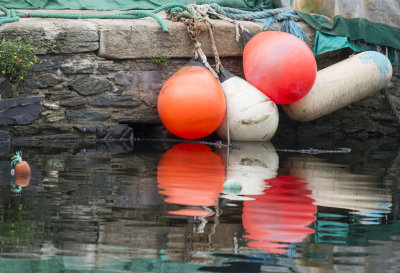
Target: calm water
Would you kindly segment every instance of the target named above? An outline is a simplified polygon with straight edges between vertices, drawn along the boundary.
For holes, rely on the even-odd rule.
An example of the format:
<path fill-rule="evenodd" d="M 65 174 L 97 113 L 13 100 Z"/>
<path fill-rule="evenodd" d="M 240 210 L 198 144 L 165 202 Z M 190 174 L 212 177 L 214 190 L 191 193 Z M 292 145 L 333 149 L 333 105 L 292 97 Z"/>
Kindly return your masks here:
<path fill-rule="evenodd" d="M 378 148 L 363 147 L 348 153 L 327 153 L 313 155 L 279 150 L 270 143 L 240 143 L 240 149 L 227 149 L 195 143 L 134 142 L 111 146 L 107 144 L 68 144 L 24 145 L 5 147 L 0 158 L 0 272 L 213 272 L 399 272 L 400 264 L 399 176 L 400 172 L 399 148 L 394 144 Z M 22 187 L 27 181 L 16 180 L 11 176 L 9 153 L 21 149 L 32 169 L 32 176 L 28 185 Z M 223 188 L 226 180 L 234 186 Z"/>

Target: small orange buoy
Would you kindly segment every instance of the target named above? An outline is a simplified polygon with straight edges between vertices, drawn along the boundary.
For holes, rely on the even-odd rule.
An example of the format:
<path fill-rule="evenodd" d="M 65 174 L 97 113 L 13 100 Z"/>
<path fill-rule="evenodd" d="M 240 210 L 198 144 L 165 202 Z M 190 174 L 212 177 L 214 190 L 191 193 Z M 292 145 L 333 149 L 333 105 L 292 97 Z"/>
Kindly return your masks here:
<path fill-rule="evenodd" d="M 284 32 L 274 31 L 265 31 L 257 34 L 246 44 L 243 54 L 243 67 L 246 80 L 266 95 L 277 104 L 289 104 L 294 102 L 305 96 L 310 90 L 315 82 L 317 70 L 316 61 L 311 50 L 302 40 L 293 35 Z"/>
<path fill-rule="evenodd" d="M 187 206 L 190 207 L 168 213 L 178 215 L 203 216 L 208 216 L 210 212 L 201 208 L 203 206 L 215 206 L 225 180 L 225 166 L 221 157 L 212 151 L 210 147 L 204 144 L 192 143 L 182 143 L 173 146 L 171 149 L 164 153 L 159 163 L 157 170 L 157 181 L 160 189 L 160 193 L 166 196 L 165 202 Z"/>
<path fill-rule="evenodd" d="M 161 90 L 158 99 L 158 111 L 161 121 L 168 130 L 173 134 L 179 137 L 187 139 L 197 139 L 205 137 L 209 135 L 215 131 L 223 121 L 226 109 L 226 104 L 224 94 L 220 85 L 216 78 L 199 62 L 193 60 L 180 69 L 170 78 L 166 81 Z"/>
<path fill-rule="evenodd" d="M 11 160 L 11 164 L 12 168 L 14 165 L 15 173 L 15 185 L 22 186 L 20 187 L 25 187 L 29 184 L 30 180 L 31 170 L 29 164 L 25 161 L 22 160 L 22 153 L 23 152 L 19 151 L 14 155 L 12 155 Z"/>
<path fill-rule="evenodd" d="M 27 162 L 22 160 L 22 153 L 23 152 L 19 151 L 14 155 L 12 155 L 11 160 L 12 160 L 11 165 L 14 166 L 15 170 L 15 175 L 17 175 L 30 176 L 31 172 L 31 170 L 29 165 Z"/>

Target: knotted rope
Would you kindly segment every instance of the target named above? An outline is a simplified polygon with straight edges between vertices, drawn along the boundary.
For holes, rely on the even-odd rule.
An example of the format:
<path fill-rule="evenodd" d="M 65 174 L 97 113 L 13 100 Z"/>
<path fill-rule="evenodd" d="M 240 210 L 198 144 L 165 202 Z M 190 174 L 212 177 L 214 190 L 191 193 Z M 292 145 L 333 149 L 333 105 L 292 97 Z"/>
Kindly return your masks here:
<path fill-rule="evenodd" d="M 204 53 L 201 47 L 201 43 L 198 41 L 197 36 L 198 31 L 197 30 L 197 23 L 198 22 L 193 19 L 187 19 L 185 22 L 189 35 L 189 36 L 192 41 L 194 45 L 194 56 L 197 61 L 200 58 L 205 67 L 212 73 L 214 77 L 218 79 L 218 75 L 208 62 L 207 57 Z"/>
<path fill-rule="evenodd" d="M 212 11 L 212 9 L 209 4 L 202 5 L 190 4 L 189 6 L 196 12 L 201 21 L 205 23 L 207 27 L 209 34 L 213 51 L 215 62 L 216 69 L 216 73 L 214 72 L 217 79 L 219 81 L 218 73 L 219 75 L 220 73 L 220 68 L 222 68 L 223 67 L 219 57 L 218 51 L 217 50 L 213 32 L 212 29 L 213 26 L 208 15 L 208 12 Z M 229 148 L 230 142 L 229 121 L 228 108 L 228 104 L 226 104 L 226 134 L 227 144 Z M 236 25 L 236 35 L 238 41 L 238 25 Z M 227 149 L 227 157 L 229 157 L 229 149 Z"/>
<path fill-rule="evenodd" d="M 210 39 L 215 61 L 216 69 L 215 69 L 217 74 L 221 73 L 220 72 L 220 68 L 223 67 L 221 62 L 219 56 L 216 46 L 213 30 L 212 31 L 213 26 L 212 23 L 209 18 L 208 14 L 207 14 L 210 9 L 210 6 L 206 4 L 202 5 L 190 4 L 189 6 L 195 11 L 197 15 L 200 19 L 200 22 L 203 22 L 206 26 L 209 33 Z"/>
<path fill-rule="evenodd" d="M 215 78 L 219 81 L 219 76 L 220 70 L 223 66 L 220 60 L 216 45 L 212 28 L 213 28 L 213 24 L 208 15 L 210 11 L 216 13 L 212 9 L 209 4 L 199 5 L 193 4 L 189 4 L 190 8 L 195 11 L 197 17 L 201 19 L 197 20 L 190 15 L 185 13 L 180 10 L 168 10 L 168 18 L 174 21 L 180 20 L 186 24 L 189 35 L 194 45 L 194 53 L 196 61 L 200 58 L 205 67 L 213 74 Z M 210 38 L 215 61 L 215 65 L 216 69 L 214 70 L 208 62 L 206 56 L 201 48 L 201 44 L 198 40 L 199 29 L 200 31 L 199 23 L 204 23 L 209 33 Z M 228 148 L 230 144 L 229 124 L 228 111 L 228 105 L 226 105 L 226 135 Z M 229 21 L 235 21 L 228 18 Z M 227 153 L 229 153 L 229 149 L 227 149 Z M 237 25 L 237 30 L 239 27 Z M 238 35 L 237 38 L 238 41 Z"/>
<path fill-rule="evenodd" d="M 59 13 L 48 13 L 32 12 L 30 13 L 20 12 L 13 9 L 9 10 L 2 6 L 0 6 L 0 10 L 5 14 L 0 15 L 0 24 L 12 22 L 19 21 L 20 18 L 27 18 L 31 17 L 40 18 L 52 18 L 75 19 L 138 19 L 147 17 L 151 17 L 157 21 L 161 26 L 164 32 L 168 32 L 168 28 L 164 21 L 159 17 L 156 14 L 163 10 L 168 9 L 174 9 L 178 8 L 186 10 L 192 17 L 196 18 L 196 13 L 190 8 L 186 5 L 178 3 L 170 3 L 162 6 L 152 11 L 137 10 L 133 10 L 116 14 L 81 14 Z"/>

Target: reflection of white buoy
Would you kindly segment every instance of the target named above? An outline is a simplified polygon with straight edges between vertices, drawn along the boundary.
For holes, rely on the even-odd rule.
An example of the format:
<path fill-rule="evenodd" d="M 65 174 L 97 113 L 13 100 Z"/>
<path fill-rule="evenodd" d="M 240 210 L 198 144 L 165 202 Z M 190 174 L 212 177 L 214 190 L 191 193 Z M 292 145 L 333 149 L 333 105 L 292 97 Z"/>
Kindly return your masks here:
<path fill-rule="evenodd" d="M 295 120 L 305 122 L 313 120 L 342 108 L 352 103 L 359 101 L 380 90 L 386 87 L 390 81 L 392 76 L 392 67 L 390 62 L 383 54 L 373 51 L 367 51 L 354 56 L 324 69 L 318 71 L 315 83 L 313 87 L 308 94 L 296 102 L 284 106 L 284 110 L 289 117 Z"/>
<path fill-rule="evenodd" d="M 277 106 L 265 95 L 246 81 L 234 75 L 223 68 L 221 68 L 220 80 L 222 88 L 225 94 L 227 105 L 227 110 L 229 126 L 229 136 L 232 141 L 269 141 L 274 135 L 278 126 L 279 116 Z M 226 140 L 226 132 L 226 120 L 221 123 L 217 131 L 218 135 Z"/>
<path fill-rule="evenodd" d="M 375 178 L 367 175 L 352 174 L 343 165 L 328 163 L 316 157 L 291 157 L 285 163 L 285 169 L 290 175 L 304 178 L 308 184 L 308 188 L 313 191 L 311 197 L 315 200 L 315 204 L 320 206 L 346 209 L 364 217 L 363 221 L 368 221 L 374 218 L 375 220 L 390 212 L 391 201 L 392 201 L 390 190 L 380 187 Z"/>
<path fill-rule="evenodd" d="M 235 200 L 247 200 L 252 198 L 237 195 L 257 195 L 264 194 L 263 192 L 267 186 L 265 180 L 267 179 L 276 178 L 279 165 L 279 157 L 273 145 L 269 142 L 242 142 L 237 144 L 242 148 L 230 150 L 229 157 L 227 160 L 227 168 L 226 181 L 223 188 L 224 198 Z"/>

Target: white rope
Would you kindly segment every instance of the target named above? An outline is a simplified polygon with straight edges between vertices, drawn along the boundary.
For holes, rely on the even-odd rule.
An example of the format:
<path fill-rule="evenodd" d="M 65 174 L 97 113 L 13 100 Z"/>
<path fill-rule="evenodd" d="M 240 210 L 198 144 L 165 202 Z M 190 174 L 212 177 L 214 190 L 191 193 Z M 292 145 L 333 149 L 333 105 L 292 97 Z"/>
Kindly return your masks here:
<path fill-rule="evenodd" d="M 201 43 L 198 42 L 194 45 L 195 55 L 196 60 L 199 56 L 200 58 L 207 69 L 212 73 L 214 77 L 218 79 L 219 78 L 218 75 L 208 62 L 207 59 L 206 55 L 204 53 L 201 48 Z"/>
<path fill-rule="evenodd" d="M 193 3 L 194 4 L 189 4 L 189 8 L 190 7 L 195 11 L 197 16 L 202 18 L 207 17 L 208 19 L 208 14 L 211 14 L 215 16 L 219 19 L 222 20 L 227 21 L 234 24 L 235 26 L 235 38 L 237 42 L 239 41 L 240 37 L 240 30 L 241 30 L 243 34 L 243 31 L 249 32 L 249 30 L 244 27 L 239 21 L 235 20 L 220 14 L 215 11 L 209 4 L 197 5 Z"/>

